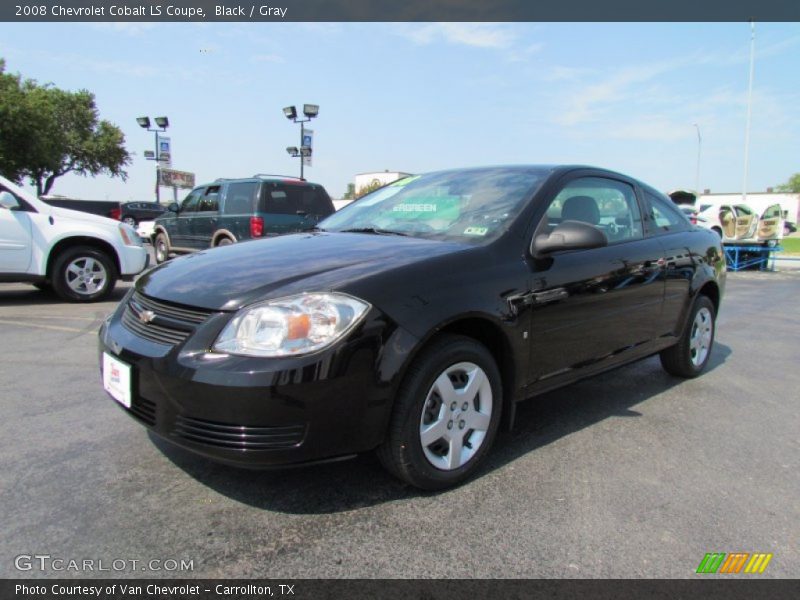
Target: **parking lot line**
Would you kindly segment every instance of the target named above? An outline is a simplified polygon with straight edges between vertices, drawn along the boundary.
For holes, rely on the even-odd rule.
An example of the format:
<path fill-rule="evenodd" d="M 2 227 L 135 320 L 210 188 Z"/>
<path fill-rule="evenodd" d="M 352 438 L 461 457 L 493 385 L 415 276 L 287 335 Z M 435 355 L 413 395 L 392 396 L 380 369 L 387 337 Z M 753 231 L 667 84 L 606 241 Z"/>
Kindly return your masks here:
<path fill-rule="evenodd" d="M 88 333 L 92 331 L 90 330 L 59 326 L 40 324 L 20 321 L 0 319 L 0 323 L 25 327 L 37 328 L 75 333 Z"/>

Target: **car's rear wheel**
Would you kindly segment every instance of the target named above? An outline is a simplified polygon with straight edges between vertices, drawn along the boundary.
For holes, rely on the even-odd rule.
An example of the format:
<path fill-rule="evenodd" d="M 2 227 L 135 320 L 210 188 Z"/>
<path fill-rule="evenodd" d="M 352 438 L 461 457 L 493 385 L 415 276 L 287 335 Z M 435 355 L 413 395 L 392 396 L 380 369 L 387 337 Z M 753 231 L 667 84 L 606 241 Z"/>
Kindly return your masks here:
<path fill-rule="evenodd" d="M 227 237 L 222 237 L 217 241 L 216 246 L 225 246 L 233 244 L 234 242 L 231 238 Z"/>
<path fill-rule="evenodd" d="M 168 238 L 165 233 L 160 232 L 155 236 L 154 245 L 155 262 L 159 264 L 167 261 L 169 258 L 170 251 Z"/>
<path fill-rule="evenodd" d="M 498 427 L 502 405 L 502 389 L 500 373 L 493 357 L 485 347 L 470 338 L 448 335 L 437 340 L 420 355 L 411 366 L 398 392 L 386 441 L 378 450 L 379 459 L 391 473 L 413 485 L 427 490 L 438 490 L 456 485 L 473 474 L 493 443 Z"/>
<path fill-rule="evenodd" d="M 112 260 L 106 253 L 98 249 L 90 247 L 75 247 L 67 250 L 56 259 L 51 277 L 53 288 L 59 297 L 66 301 L 77 302 L 91 302 L 100 300 L 107 296 L 113 289 L 117 278 L 116 269 Z"/>
<path fill-rule="evenodd" d="M 699 295 L 696 300 L 689 315 L 689 321 L 678 343 L 662 351 L 660 357 L 662 365 L 667 372 L 673 375 L 688 378 L 696 377 L 703 371 L 708 363 L 713 346 L 715 330 L 715 307 L 711 300 L 705 295 Z"/>
<path fill-rule="evenodd" d="M 135 228 L 137 224 L 137 220 L 134 217 L 130 216 L 126 216 L 121 219 L 122 222 L 127 224 L 134 228 Z"/>

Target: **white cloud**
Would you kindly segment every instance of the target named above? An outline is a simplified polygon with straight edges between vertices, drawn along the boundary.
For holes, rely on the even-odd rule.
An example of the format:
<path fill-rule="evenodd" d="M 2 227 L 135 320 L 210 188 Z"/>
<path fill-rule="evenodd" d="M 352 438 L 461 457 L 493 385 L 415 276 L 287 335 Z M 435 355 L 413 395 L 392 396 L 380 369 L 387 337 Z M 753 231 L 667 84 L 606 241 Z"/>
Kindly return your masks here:
<path fill-rule="evenodd" d="M 396 33 L 420 45 L 426 45 L 439 42 L 483 48 L 503 49 L 508 48 L 513 44 L 517 37 L 510 27 L 504 25 L 488 23 L 415 23 L 413 24 L 401 24 L 394 27 Z"/>
<path fill-rule="evenodd" d="M 157 23 L 141 22 L 100 22 L 87 24 L 93 29 L 114 33 L 120 33 L 131 36 L 138 36 L 159 26 Z"/>
<path fill-rule="evenodd" d="M 252 57 L 251 60 L 254 62 L 279 63 L 284 63 L 285 61 L 284 57 L 277 54 L 260 54 Z"/>

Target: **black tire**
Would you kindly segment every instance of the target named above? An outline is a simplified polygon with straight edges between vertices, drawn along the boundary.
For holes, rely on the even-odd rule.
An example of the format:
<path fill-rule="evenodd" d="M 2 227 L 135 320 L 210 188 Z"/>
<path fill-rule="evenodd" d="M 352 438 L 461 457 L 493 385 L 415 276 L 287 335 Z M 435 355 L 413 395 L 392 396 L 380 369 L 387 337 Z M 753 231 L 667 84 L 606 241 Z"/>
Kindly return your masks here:
<path fill-rule="evenodd" d="M 685 378 L 694 378 L 701 374 L 707 365 L 712 352 L 715 334 L 716 314 L 713 302 L 705 295 L 699 295 L 694 302 L 682 335 L 677 344 L 664 350 L 660 354 L 661 363 L 664 369 L 672 375 Z M 707 341 L 705 354 L 700 360 L 699 350 L 693 348 L 693 339 L 698 333 L 702 333 L 702 324 L 697 322 L 700 311 L 707 311 L 703 314 L 708 316 L 710 328 L 710 334 Z"/>
<path fill-rule="evenodd" d="M 404 378 L 395 401 L 386 440 L 377 450 L 378 457 L 388 471 L 412 485 L 427 490 L 440 490 L 457 485 L 475 473 L 482 460 L 489 451 L 496 436 L 502 409 L 502 386 L 500 372 L 492 355 L 484 346 L 469 337 L 446 335 L 436 340 L 415 359 Z M 456 404 L 462 404 L 455 410 L 440 401 L 438 408 L 431 407 L 436 395 L 434 385 L 438 378 L 462 363 L 469 363 L 480 368 L 491 392 L 491 398 L 482 398 L 484 391 L 477 392 L 474 398 L 460 396 Z M 421 439 L 424 418 L 431 413 L 439 413 L 435 422 L 444 424 L 450 418 L 447 436 L 454 430 L 468 452 L 473 451 L 472 456 L 457 467 L 448 470 L 436 467 L 427 456 L 435 451 L 434 444 L 448 444 L 442 438 L 424 449 Z M 481 406 L 485 409 L 490 406 L 490 414 L 482 417 L 489 420 L 486 429 L 479 432 L 468 428 L 461 432 L 470 410 L 477 414 Z M 470 444 L 476 434 L 482 436 L 475 451 Z M 449 451 L 439 458 L 447 463 Z M 451 384 L 457 382 L 450 374 Z"/>
<path fill-rule="evenodd" d="M 169 240 L 166 234 L 162 232 L 156 234 L 153 242 L 155 261 L 158 265 L 169 260 L 170 250 Z"/>
<path fill-rule="evenodd" d="M 136 218 L 130 215 L 126 215 L 121 218 L 121 222 L 126 223 L 132 227 L 134 228 L 138 225 Z"/>
<path fill-rule="evenodd" d="M 61 299 L 71 302 L 93 302 L 101 300 L 108 296 L 114 288 L 117 278 L 116 268 L 113 260 L 103 251 L 93 247 L 79 246 L 68 249 L 56 258 L 50 278 L 54 290 Z"/>
<path fill-rule="evenodd" d="M 224 236 L 220 238 L 216 242 L 215 246 L 217 247 L 221 246 L 225 246 L 233 244 L 234 242 L 231 238 Z"/>

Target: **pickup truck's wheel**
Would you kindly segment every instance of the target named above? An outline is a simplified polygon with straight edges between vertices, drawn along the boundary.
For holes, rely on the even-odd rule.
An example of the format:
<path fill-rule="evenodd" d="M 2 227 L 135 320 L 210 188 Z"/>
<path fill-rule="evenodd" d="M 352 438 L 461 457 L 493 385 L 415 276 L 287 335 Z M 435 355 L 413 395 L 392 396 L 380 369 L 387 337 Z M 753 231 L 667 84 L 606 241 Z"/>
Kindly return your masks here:
<path fill-rule="evenodd" d="M 224 236 L 223 235 L 216 243 L 217 247 L 221 246 L 225 246 L 233 244 L 234 242 L 231 238 Z"/>
<path fill-rule="evenodd" d="M 378 450 L 378 456 L 385 467 L 396 476 L 415 486 L 430 490 L 438 490 L 456 485 L 472 475 L 490 448 L 497 432 L 502 404 L 502 388 L 500 374 L 493 357 L 485 347 L 470 338 L 448 335 L 436 341 L 419 356 L 411 366 L 398 392 L 386 441 Z"/>
<path fill-rule="evenodd" d="M 167 261 L 169 258 L 170 251 L 168 238 L 165 233 L 160 232 L 155 236 L 154 245 L 155 262 L 159 264 Z"/>
<path fill-rule="evenodd" d="M 709 360 L 714 341 L 715 327 L 715 309 L 713 304 L 707 296 L 701 295 L 696 299 L 689 316 L 689 321 L 678 343 L 662 351 L 660 357 L 663 368 L 669 373 L 676 376 L 688 378 L 697 377 L 705 368 Z"/>
<path fill-rule="evenodd" d="M 51 276 L 53 288 L 61 299 L 73 302 L 89 302 L 101 300 L 113 290 L 117 278 L 116 271 L 113 261 L 105 252 L 92 247 L 76 247 L 68 249 L 56 259 Z"/>

